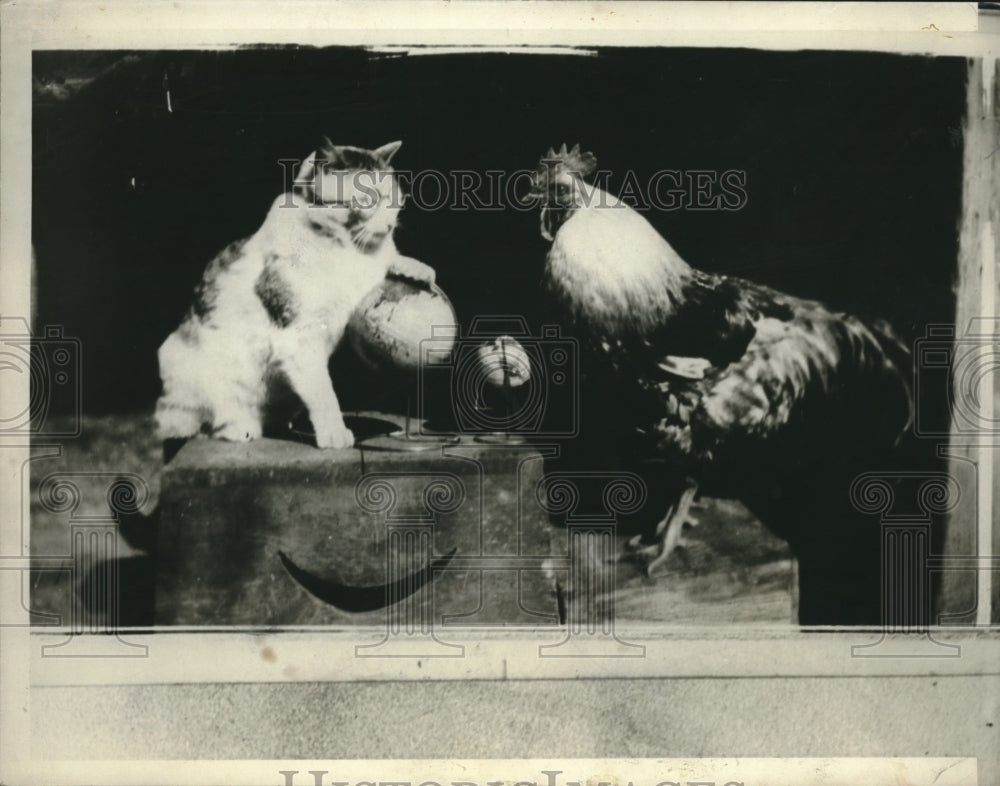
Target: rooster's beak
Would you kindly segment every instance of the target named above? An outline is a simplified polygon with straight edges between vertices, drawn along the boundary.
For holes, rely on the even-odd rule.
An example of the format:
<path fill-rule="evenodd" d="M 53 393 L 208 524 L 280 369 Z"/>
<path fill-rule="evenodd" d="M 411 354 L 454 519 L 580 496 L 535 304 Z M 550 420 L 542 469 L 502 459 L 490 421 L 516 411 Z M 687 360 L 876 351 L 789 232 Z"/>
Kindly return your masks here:
<path fill-rule="evenodd" d="M 519 198 L 519 202 L 526 207 L 538 207 L 545 195 L 543 191 L 533 188 L 526 192 Z"/>
<path fill-rule="evenodd" d="M 543 199 L 545 195 L 545 189 L 539 184 L 537 177 L 533 178 L 530 187 L 517 199 L 521 204 L 528 207 L 535 206 L 539 203 L 539 200 Z"/>

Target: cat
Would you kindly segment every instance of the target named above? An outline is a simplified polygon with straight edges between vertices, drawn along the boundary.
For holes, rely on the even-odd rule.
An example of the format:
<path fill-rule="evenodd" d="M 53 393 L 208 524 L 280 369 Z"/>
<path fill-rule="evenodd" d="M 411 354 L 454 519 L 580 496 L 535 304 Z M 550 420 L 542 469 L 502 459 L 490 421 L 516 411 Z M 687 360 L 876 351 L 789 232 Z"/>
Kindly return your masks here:
<path fill-rule="evenodd" d="M 291 190 L 276 198 L 257 233 L 229 245 L 209 263 L 183 322 L 159 347 L 158 358 L 163 389 L 155 413 L 159 436 L 168 444 L 202 433 L 224 440 L 247 441 L 261 437 L 272 384 L 277 378 L 293 391 L 307 408 L 318 448 L 344 449 L 354 445 L 354 434 L 346 427 L 328 369 L 328 360 L 342 338 L 351 315 L 367 294 L 392 273 L 430 287 L 436 277 L 431 267 L 398 253 L 392 236 L 403 204 L 390 162 L 402 143 L 396 141 L 371 150 L 350 146 L 336 146 L 325 136 L 319 148 L 304 160 Z"/>

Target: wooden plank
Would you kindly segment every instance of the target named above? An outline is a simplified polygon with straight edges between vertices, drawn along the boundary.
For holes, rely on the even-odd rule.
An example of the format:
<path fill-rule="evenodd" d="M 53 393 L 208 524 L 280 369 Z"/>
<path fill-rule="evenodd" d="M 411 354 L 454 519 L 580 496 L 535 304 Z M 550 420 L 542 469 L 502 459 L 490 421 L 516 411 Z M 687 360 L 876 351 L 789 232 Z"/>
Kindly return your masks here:
<path fill-rule="evenodd" d="M 955 338 L 977 340 L 997 351 L 996 336 L 988 336 L 996 324 L 980 318 L 993 316 L 996 299 L 997 266 L 995 239 L 1000 229 L 997 200 L 1000 189 L 1000 125 L 997 115 L 997 60 L 990 58 L 974 58 L 969 61 L 963 167 L 963 200 L 956 294 Z M 971 433 L 954 417 L 949 451 L 949 472 L 961 483 L 963 495 L 947 520 L 944 547 L 945 555 L 989 557 L 1000 552 L 1000 536 L 993 511 L 993 495 L 1000 487 L 993 464 L 1000 436 L 990 422 L 993 415 L 993 401 L 987 388 L 976 403 L 956 390 L 956 406 L 962 408 L 967 421 L 985 423 L 979 434 Z M 1000 621 L 1000 582 L 990 570 L 945 570 L 938 602 L 938 613 L 980 625 Z M 958 380 L 963 373 L 962 361 L 969 357 L 956 352 L 954 372 Z"/>

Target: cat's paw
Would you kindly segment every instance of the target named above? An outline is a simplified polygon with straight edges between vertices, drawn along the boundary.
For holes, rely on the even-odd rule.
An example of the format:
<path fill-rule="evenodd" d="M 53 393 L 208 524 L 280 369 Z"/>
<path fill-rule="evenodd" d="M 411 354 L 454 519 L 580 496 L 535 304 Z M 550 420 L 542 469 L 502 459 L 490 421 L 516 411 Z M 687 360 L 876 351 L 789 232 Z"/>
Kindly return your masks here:
<path fill-rule="evenodd" d="M 321 449 L 345 449 L 353 447 L 355 442 L 355 437 L 352 431 L 345 426 L 341 425 L 338 427 L 333 427 L 323 430 L 317 430 L 316 437 L 317 447 Z"/>
<path fill-rule="evenodd" d="M 262 434 L 261 425 L 257 422 L 253 421 L 233 421 L 224 424 L 218 427 L 212 432 L 212 436 L 217 439 L 234 442 L 246 442 L 261 438 Z"/>
<path fill-rule="evenodd" d="M 408 257 L 400 257 L 390 267 L 390 273 L 429 287 L 433 285 L 436 279 L 436 271 L 430 266 L 418 260 Z"/>

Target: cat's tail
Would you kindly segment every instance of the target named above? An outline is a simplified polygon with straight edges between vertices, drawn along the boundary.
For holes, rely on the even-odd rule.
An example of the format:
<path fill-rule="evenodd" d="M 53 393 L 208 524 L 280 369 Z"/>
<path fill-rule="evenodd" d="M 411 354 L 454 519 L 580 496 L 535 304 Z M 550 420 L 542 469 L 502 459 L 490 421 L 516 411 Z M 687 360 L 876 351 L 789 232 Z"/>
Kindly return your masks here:
<path fill-rule="evenodd" d="M 139 502 L 142 498 L 132 479 L 120 475 L 114 483 L 115 495 L 112 509 L 117 520 L 119 533 L 126 542 L 134 548 L 152 553 L 156 545 L 160 510 L 158 505 L 148 514 L 141 513 Z"/>

